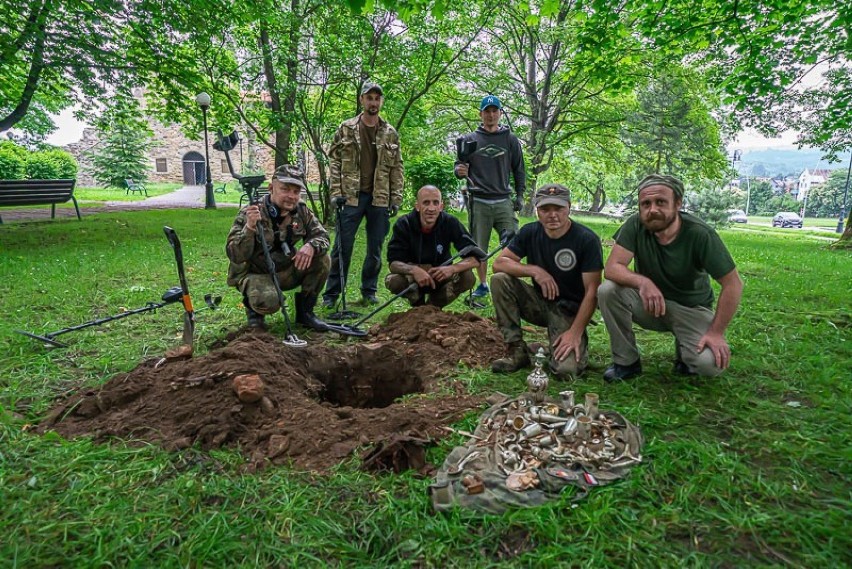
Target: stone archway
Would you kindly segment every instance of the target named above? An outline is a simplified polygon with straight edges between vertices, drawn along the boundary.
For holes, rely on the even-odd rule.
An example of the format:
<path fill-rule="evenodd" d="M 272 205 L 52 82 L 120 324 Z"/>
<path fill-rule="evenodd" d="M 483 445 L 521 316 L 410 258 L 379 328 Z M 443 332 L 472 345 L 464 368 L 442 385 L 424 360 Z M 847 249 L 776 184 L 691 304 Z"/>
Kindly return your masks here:
<path fill-rule="evenodd" d="M 206 182 L 206 175 L 205 160 L 202 154 L 194 151 L 190 151 L 184 155 L 182 160 L 183 178 L 184 185 L 204 185 Z"/>

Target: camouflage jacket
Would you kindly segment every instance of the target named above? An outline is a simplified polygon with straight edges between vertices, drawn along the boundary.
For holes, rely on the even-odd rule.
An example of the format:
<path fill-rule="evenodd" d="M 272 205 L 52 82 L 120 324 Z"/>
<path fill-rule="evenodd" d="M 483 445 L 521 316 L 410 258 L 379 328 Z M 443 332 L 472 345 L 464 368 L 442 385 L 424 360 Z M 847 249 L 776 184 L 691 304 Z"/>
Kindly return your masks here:
<path fill-rule="evenodd" d="M 329 250 L 329 234 L 310 209 L 303 202 L 299 202 L 295 212 L 285 221 L 289 222 L 275 229 L 266 207 L 261 203 L 261 222 L 266 240 L 269 245 L 271 255 L 277 270 L 281 271 L 289 266 L 297 249 L 301 246 L 300 242 L 311 244 L 317 256 L 327 255 Z M 226 253 L 230 261 L 227 282 L 229 286 L 237 286 L 244 276 L 249 273 L 267 274 L 268 271 L 258 233 L 245 230 L 246 219 L 244 207 L 237 216 L 228 235 Z M 290 255 L 285 255 L 283 243 L 291 250 Z"/>
<path fill-rule="evenodd" d="M 347 205 L 353 206 L 357 205 L 360 188 L 360 158 L 361 146 L 359 130 L 361 114 L 342 123 L 336 133 L 330 149 L 330 189 L 332 197 L 345 196 Z M 382 207 L 390 205 L 401 205 L 403 186 L 403 170 L 398 133 L 390 124 L 380 118 L 376 135 L 377 159 L 374 177 L 374 185 L 372 205 Z"/>

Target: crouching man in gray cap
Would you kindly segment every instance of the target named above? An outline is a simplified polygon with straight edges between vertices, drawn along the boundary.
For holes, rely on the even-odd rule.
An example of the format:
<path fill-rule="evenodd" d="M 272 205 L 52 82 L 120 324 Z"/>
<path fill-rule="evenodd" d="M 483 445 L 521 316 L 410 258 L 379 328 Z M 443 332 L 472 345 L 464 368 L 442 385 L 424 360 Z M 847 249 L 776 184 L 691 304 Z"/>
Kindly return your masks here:
<path fill-rule="evenodd" d="M 566 187 L 556 184 L 549 184 L 537 189 L 534 199 L 538 221 L 525 225 L 493 263 L 492 296 L 498 325 L 509 349 L 509 355 L 492 363 L 493 372 L 512 372 L 530 365 L 528 350 L 522 338 L 521 319 L 547 328 L 550 346 L 550 368 L 556 377 L 565 380 L 573 379 L 586 368 L 588 343 L 586 329 L 596 307 L 596 293 L 600 283 L 603 265 L 601 243 L 594 231 L 570 219 L 570 193 Z M 523 281 L 524 277 L 531 278 L 532 284 Z"/>
<path fill-rule="evenodd" d="M 616 242 L 605 266 L 605 281 L 598 291 L 600 309 L 610 337 L 613 363 L 604 373 L 604 379 L 610 382 L 628 379 L 640 374 L 642 369 L 632 325 L 636 324 L 645 329 L 673 333 L 676 346 L 675 372 L 684 375 L 716 376 L 729 366 L 730 350 L 724 334 L 739 305 L 743 284 L 731 256 L 716 231 L 696 217 L 681 211 L 684 187 L 679 179 L 666 175 L 649 175 L 641 181 L 638 188 L 639 212 L 627 219 L 615 235 Z M 715 313 L 712 309 L 714 297 L 708 277 L 712 277 L 722 286 Z"/>
<path fill-rule="evenodd" d="M 300 200 L 301 191 L 306 189 L 299 169 L 285 165 L 277 170 L 269 186 L 269 193 L 256 204 L 243 208 L 236 217 L 227 239 L 226 252 L 230 261 L 227 284 L 235 287 L 242 293 L 249 327 L 264 327 L 264 315 L 273 314 L 281 308 L 276 289 L 266 263 L 257 228 L 261 223 L 282 291 L 301 287 L 301 291 L 295 295 L 296 322 L 317 331 L 326 331 L 328 326 L 314 315 L 314 308 L 330 268 L 328 233 L 305 203 Z"/>

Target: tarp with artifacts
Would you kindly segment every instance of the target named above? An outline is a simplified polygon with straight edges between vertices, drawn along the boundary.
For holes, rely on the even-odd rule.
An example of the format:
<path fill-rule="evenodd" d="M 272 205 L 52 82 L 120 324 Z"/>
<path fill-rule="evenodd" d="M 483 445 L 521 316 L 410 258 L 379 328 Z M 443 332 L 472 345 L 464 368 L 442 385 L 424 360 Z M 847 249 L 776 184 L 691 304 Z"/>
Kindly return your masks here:
<path fill-rule="evenodd" d="M 627 476 L 631 467 L 641 462 L 642 436 L 638 428 L 617 412 L 597 409 L 597 395 L 588 393 L 583 404 L 574 404 L 574 391 L 561 392 L 562 400 L 526 395 L 496 404 L 483 413 L 476 429 L 466 444 L 455 448 L 447 457 L 430 488 L 433 505 L 439 511 L 459 506 L 492 513 L 499 513 L 510 507 L 537 506 L 555 498 L 568 486 L 575 486 L 581 491 L 575 499 L 585 497 L 590 487 L 608 484 Z"/>

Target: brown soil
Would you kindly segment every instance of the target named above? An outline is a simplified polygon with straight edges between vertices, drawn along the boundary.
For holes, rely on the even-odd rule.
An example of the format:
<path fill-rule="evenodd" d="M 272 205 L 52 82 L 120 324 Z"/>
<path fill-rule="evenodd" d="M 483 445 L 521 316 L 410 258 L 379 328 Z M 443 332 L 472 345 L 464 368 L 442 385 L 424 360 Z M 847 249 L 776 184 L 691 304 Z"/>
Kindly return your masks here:
<path fill-rule="evenodd" d="M 385 325 L 374 326 L 364 341 L 328 346 L 315 334 L 306 348 L 290 348 L 268 333 L 239 332 L 203 357 L 157 365 L 158 359 L 146 361 L 130 373 L 118 375 L 98 389 L 76 395 L 56 406 L 38 430 L 54 430 L 67 437 L 92 436 L 99 442 L 114 437 L 151 442 L 173 451 L 198 444 L 203 450 L 234 446 L 247 456 L 249 468 L 288 463 L 302 469 L 323 470 L 348 457 L 356 448 L 402 434 L 438 438 L 447 433 L 440 428 L 459 419 L 465 412 L 480 407 L 483 398 L 468 395 L 460 384 L 447 377 L 461 362 L 469 366 L 483 366 L 504 354 L 504 344 L 494 324 L 471 313 L 457 314 L 426 306 L 391 316 Z M 262 398 L 255 402 L 241 402 L 234 388 L 234 377 L 252 373 L 260 377 Z"/>

